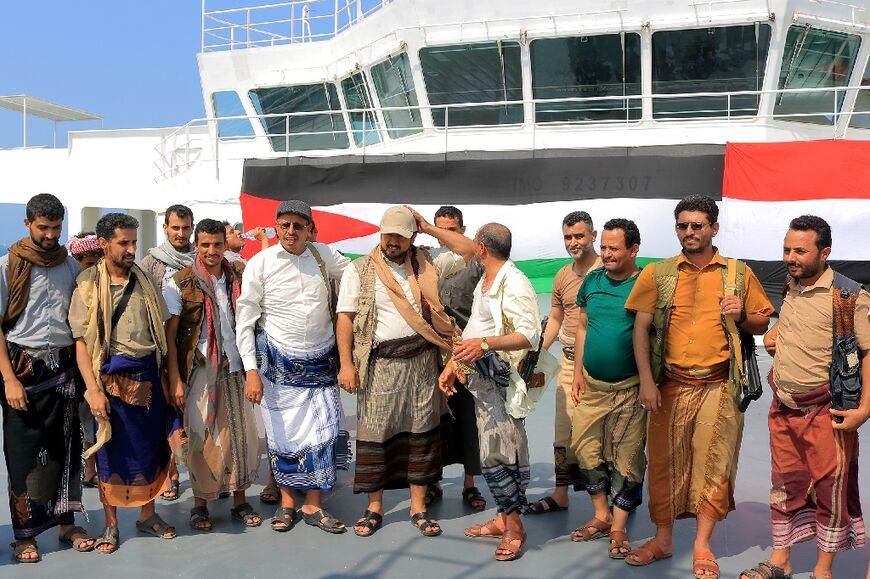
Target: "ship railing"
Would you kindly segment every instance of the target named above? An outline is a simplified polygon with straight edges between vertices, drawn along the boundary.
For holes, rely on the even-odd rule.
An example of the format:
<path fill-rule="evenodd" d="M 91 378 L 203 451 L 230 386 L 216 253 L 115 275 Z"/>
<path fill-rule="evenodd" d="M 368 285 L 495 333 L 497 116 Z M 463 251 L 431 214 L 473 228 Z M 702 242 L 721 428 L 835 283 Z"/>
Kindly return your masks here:
<path fill-rule="evenodd" d="M 380 107 L 288 113 L 231 116 L 194 119 L 165 136 L 155 148 L 156 182 L 184 174 L 196 165 L 213 164 L 216 179 L 220 179 L 220 163 L 258 156 L 272 157 L 310 155 L 372 154 L 398 152 L 394 144 L 409 138 L 441 138 L 441 144 L 434 143 L 424 148 L 429 152 L 450 153 L 451 137 L 475 132 L 482 136 L 496 129 L 528 132 L 528 149 L 533 150 L 539 146 L 538 132 L 589 126 L 627 128 L 633 130 L 674 127 L 679 121 L 688 124 L 706 123 L 718 127 L 734 124 L 755 125 L 769 121 L 798 121 L 805 127 L 817 127 L 813 138 L 845 138 L 852 122 L 862 118 L 862 127 L 870 128 L 870 106 L 865 110 L 844 110 L 844 98 L 855 99 L 859 93 L 870 99 L 870 86 L 852 86 L 750 91 L 678 93 L 672 94 L 599 96 L 414 106 Z M 479 108 L 516 107 L 521 105 L 526 113 L 523 117 L 534 119 L 539 106 L 556 107 L 555 113 L 571 113 L 565 106 L 573 105 L 585 115 L 606 115 L 622 111 L 623 118 L 520 122 L 509 124 L 450 124 L 451 111 Z M 771 95 L 778 100 L 789 95 L 809 95 L 830 93 L 830 106 L 808 111 L 760 113 L 762 95 Z M 720 107 L 698 108 L 674 113 L 637 116 L 630 105 L 644 101 L 676 101 L 680 99 L 717 99 L 725 103 Z M 431 118 L 434 111 L 443 114 L 443 126 L 423 123 L 410 126 L 384 126 L 384 120 L 392 113 L 408 113 L 418 119 Z M 295 123 L 316 117 L 330 116 L 344 128 L 328 130 L 290 131 Z M 291 143 L 307 136 L 340 139 L 348 144 L 344 147 L 294 148 Z M 234 121 L 244 121 L 255 126 L 254 133 L 243 136 L 219 136 L 219 124 Z M 361 115 L 364 120 L 360 127 L 349 125 L 350 115 Z M 756 107 L 745 106 L 746 97 L 756 97 Z M 257 147 L 265 140 L 269 144 L 266 150 Z M 257 131 L 271 125 L 273 131 Z M 613 108 L 613 103 L 622 104 L 622 108 Z M 242 148 L 233 147 L 235 143 L 244 144 Z"/>
<path fill-rule="evenodd" d="M 208 0 L 202 0 L 202 29 L 201 52 L 241 49 L 328 40 L 354 25 L 393 0 L 296 0 L 217 10 L 208 10 Z"/>

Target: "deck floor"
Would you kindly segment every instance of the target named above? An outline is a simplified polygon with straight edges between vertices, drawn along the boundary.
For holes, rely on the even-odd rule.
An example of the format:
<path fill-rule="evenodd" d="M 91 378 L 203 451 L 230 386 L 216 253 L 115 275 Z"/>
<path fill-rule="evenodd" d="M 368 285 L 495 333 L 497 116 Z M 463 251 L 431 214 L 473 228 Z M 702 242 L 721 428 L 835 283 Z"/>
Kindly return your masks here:
<path fill-rule="evenodd" d="M 0 574 L 4 579 L 53 576 L 82 577 L 109 576 L 130 579 L 161 577 L 276 577 L 288 575 L 315 578 L 362 577 L 429 578 L 502 577 L 664 578 L 691 577 L 693 521 L 681 521 L 676 525 L 674 558 L 641 569 L 608 559 L 605 540 L 583 545 L 570 542 L 569 532 L 592 515 L 592 509 L 586 493 L 573 493 L 568 512 L 525 517 L 528 539 L 522 558 L 506 564 L 492 560 L 496 541 L 464 538 L 462 528 L 491 518 L 496 510 L 483 480 L 477 481 L 490 507 L 485 512 L 473 514 L 461 503 L 462 471 L 456 464 L 445 469 L 445 499 L 431 509 L 443 525 L 443 536 L 424 539 L 408 522 L 409 499 L 406 491 L 389 491 L 385 497 L 385 525 L 375 536 L 365 539 L 352 534 L 330 535 L 301 523 L 289 533 L 273 533 L 267 525 L 249 530 L 230 520 L 231 499 L 210 504 L 215 529 L 210 534 L 195 534 L 186 524 L 193 499 L 186 475 L 182 470 L 182 496 L 177 502 L 158 504 L 159 513 L 180 531 L 176 540 L 168 541 L 135 534 L 135 508 L 120 511 L 121 548 L 115 554 L 77 553 L 55 541 L 52 529 L 39 538 L 44 561 L 35 565 L 12 564 L 7 541 L 13 540 L 8 508 L 0 508 Z M 723 579 L 736 577 L 741 570 L 766 558 L 770 551 L 770 525 L 767 499 L 770 477 L 766 412 L 771 394 L 748 409 L 738 472 L 736 511 L 715 531 L 713 548 L 720 561 Z M 527 421 L 532 460 L 532 478 L 528 493 L 530 500 L 547 492 L 553 484 L 552 443 L 554 391 L 551 387 L 538 409 Z M 352 470 L 340 473 L 338 487 L 324 500 L 327 510 L 347 522 L 357 519 L 366 507 L 364 496 L 352 495 Z M 835 565 L 835 578 L 865 579 L 868 557 L 866 551 L 854 550 L 838 555 Z M 631 517 L 628 532 L 634 544 L 654 534 L 645 504 Z M 815 558 L 814 542 L 800 544 L 794 551 L 795 577 L 808 578 Z M 84 525 L 94 534 L 100 532 L 104 520 L 96 489 L 84 489 L 89 520 Z M 865 453 L 860 460 L 864 512 L 870 512 L 870 463 Z M 355 427 L 355 400 L 343 392 L 343 401 L 351 428 Z M 251 489 L 252 504 L 266 517 L 272 510 L 255 499 L 262 483 Z M 870 425 L 860 434 L 865 450 L 870 442 Z M 0 492 L 6 493 L 6 472 L 0 475 Z M 763 373 L 771 366 L 766 354 L 761 361 Z M 265 480 L 265 461 L 259 475 Z"/>

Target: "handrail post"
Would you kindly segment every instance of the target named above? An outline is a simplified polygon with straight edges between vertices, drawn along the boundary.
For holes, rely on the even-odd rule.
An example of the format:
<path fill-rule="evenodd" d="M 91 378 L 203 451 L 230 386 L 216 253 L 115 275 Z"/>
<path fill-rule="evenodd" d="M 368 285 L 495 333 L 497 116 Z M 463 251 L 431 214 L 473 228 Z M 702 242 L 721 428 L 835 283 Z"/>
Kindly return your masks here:
<path fill-rule="evenodd" d="M 205 52 L 205 39 L 206 17 L 206 0 L 202 0 L 201 3 L 201 52 Z"/>
<path fill-rule="evenodd" d="M 185 125 L 185 171 L 189 170 L 190 162 L 190 125 L 189 123 Z"/>
<path fill-rule="evenodd" d="M 214 151 L 215 161 L 215 180 L 218 181 L 220 180 L 219 153 L 219 146 L 220 141 L 219 130 L 219 121 L 209 121 L 214 124 L 214 129 L 215 129 L 213 133 L 215 137 Z"/>
<path fill-rule="evenodd" d="M 833 138 L 836 139 L 837 135 L 838 113 L 837 115 L 838 109 L 838 87 L 834 87 L 833 94 L 832 124 L 833 130 Z"/>
<path fill-rule="evenodd" d="M 338 18 L 339 10 L 339 0 L 335 0 L 334 5 L 334 22 L 333 37 L 338 34 L 339 16 Z"/>
<path fill-rule="evenodd" d="M 290 122 L 289 113 L 285 114 L 285 155 L 289 157 L 289 134 L 290 136 L 289 126 Z"/>
<path fill-rule="evenodd" d="M 730 92 L 726 94 L 727 98 L 727 119 L 729 123 L 731 119 L 731 94 Z"/>
<path fill-rule="evenodd" d="M 246 12 L 246 48 L 250 48 L 250 41 L 251 19 L 251 9 L 247 7 Z"/>
<path fill-rule="evenodd" d="M 449 105 L 445 105 L 444 113 L 445 133 L 445 161 L 449 151 L 448 147 L 449 125 L 449 112 L 450 108 Z"/>

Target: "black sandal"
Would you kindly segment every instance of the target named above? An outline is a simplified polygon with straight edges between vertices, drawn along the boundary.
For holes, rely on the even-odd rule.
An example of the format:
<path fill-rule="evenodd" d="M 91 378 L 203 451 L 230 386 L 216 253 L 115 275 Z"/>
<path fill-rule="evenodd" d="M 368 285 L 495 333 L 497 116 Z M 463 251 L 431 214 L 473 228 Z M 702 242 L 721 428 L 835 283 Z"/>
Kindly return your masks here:
<path fill-rule="evenodd" d="M 169 525 L 155 512 L 153 515 L 144 521 L 136 521 L 136 527 L 139 532 L 168 540 L 174 539 L 176 536 L 175 528 Z M 171 532 L 171 535 L 167 536 L 166 535 Z"/>
<path fill-rule="evenodd" d="M 361 518 L 356 522 L 355 527 L 360 527 L 365 528 L 368 532 L 362 532 L 355 528 L 354 531 L 357 536 L 364 537 L 371 537 L 376 531 L 380 529 L 383 523 L 383 515 L 369 510 L 367 510 Z"/>
<path fill-rule="evenodd" d="M 170 502 L 177 500 L 180 496 L 180 481 L 177 479 L 171 479 L 169 487 L 161 493 L 161 499 L 165 501 Z"/>
<path fill-rule="evenodd" d="M 270 522 L 270 525 L 273 530 L 277 532 L 287 532 L 294 528 L 297 521 L 297 513 L 295 508 L 291 507 L 279 507 L 274 514 Z"/>
<path fill-rule="evenodd" d="M 433 537 L 441 534 L 442 530 L 439 524 L 436 520 L 432 519 L 428 512 L 424 511 L 411 516 L 411 524 L 423 535 L 427 537 Z M 427 530 L 432 528 L 436 530 Z"/>
<path fill-rule="evenodd" d="M 102 535 L 97 538 L 94 544 L 94 551 L 103 554 L 111 554 L 118 550 L 119 546 L 119 531 L 117 527 L 107 526 L 104 530 Z M 108 545 L 112 548 L 108 550 L 102 550 L 98 548 L 104 545 Z"/>
<path fill-rule="evenodd" d="M 339 520 L 333 517 L 322 509 L 308 515 L 303 511 L 300 512 L 304 521 L 307 525 L 315 526 L 328 533 L 335 534 L 341 534 L 347 531 L 345 524 Z"/>
<path fill-rule="evenodd" d="M 436 484 L 428 484 L 427 487 L 424 499 L 424 502 L 427 507 L 439 500 L 443 498 L 443 489 Z"/>
<path fill-rule="evenodd" d="M 753 568 L 744 570 L 740 573 L 739 577 L 745 577 L 748 579 L 791 579 L 792 575 L 791 574 L 787 574 L 783 568 L 774 564 L 769 560 L 760 563 Z"/>
<path fill-rule="evenodd" d="M 463 501 L 474 511 L 481 511 L 485 509 L 486 505 L 486 501 L 476 486 L 472 486 L 464 489 L 462 492 Z"/>
<path fill-rule="evenodd" d="M 539 514 L 545 514 L 568 510 L 568 507 L 564 507 L 560 505 L 551 496 L 547 496 L 528 504 L 528 510 L 530 514 L 538 515 Z"/>
<path fill-rule="evenodd" d="M 262 523 L 262 518 L 253 508 L 249 503 L 245 502 L 231 509 L 230 512 L 233 519 L 243 522 L 248 527 L 259 527 Z"/>
<path fill-rule="evenodd" d="M 213 526 L 210 520 L 209 512 L 207 506 L 195 506 L 190 511 L 190 518 L 189 525 L 194 531 L 207 532 L 212 530 Z M 201 526 L 206 522 L 208 526 Z"/>

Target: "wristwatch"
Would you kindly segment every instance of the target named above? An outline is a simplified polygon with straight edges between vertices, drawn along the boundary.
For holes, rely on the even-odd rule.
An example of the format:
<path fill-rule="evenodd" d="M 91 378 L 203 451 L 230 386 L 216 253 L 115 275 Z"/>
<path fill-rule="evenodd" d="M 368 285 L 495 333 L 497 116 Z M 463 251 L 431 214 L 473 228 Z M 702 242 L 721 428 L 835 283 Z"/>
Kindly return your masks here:
<path fill-rule="evenodd" d="M 483 337 L 485 338 L 482 338 L 480 346 L 482 351 L 487 354 L 490 350 L 490 346 L 487 341 L 487 337 Z"/>

